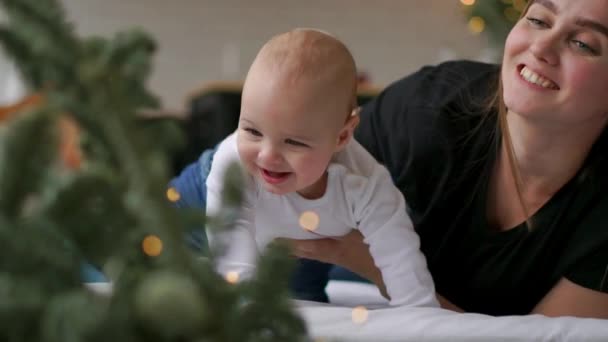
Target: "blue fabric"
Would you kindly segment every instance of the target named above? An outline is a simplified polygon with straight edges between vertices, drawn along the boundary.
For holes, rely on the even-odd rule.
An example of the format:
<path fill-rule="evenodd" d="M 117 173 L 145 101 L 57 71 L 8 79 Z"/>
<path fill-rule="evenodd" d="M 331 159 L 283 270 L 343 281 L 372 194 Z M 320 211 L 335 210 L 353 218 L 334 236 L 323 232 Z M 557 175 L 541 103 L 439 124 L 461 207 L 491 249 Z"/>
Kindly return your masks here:
<path fill-rule="evenodd" d="M 103 273 L 97 268 L 91 264 L 83 262 L 81 266 L 81 277 L 82 281 L 86 283 L 101 282 L 107 282 L 107 279 Z"/>
<path fill-rule="evenodd" d="M 297 299 L 321 302 L 328 302 L 328 297 L 325 290 L 327 283 L 328 285 L 330 270 L 332 269 L 333 265 L 309 259 L 298 259 L 295 266 L 292 276 L 289 282 L 290 291 L 293 297 Z"/>
<path fill-rule="evenodd" d="M 213 157 L 217 148 L 212 148 L 204 151 L 196 162 L 189 165 L 176 177 L 169 182 L 169 186 L 175 188 L 180 195 L 179 200 L 173 204 L 178 208 L 186 208 L 199 209 L 204 212 L 206 207 L 206 179 L 210 171 Z M 203 252 L 207 250 L 207 241 L 204 227 L 194 227 L 186 237 L 186 242 L 192 249 Z"/>
<path fill-rule="evenodd" d="M 216 149 L 207 149 L 203 152 L 197 161 L 189 165 L 176 177 L 169 182 L 169 186 L 174 187 L 180 194 L 180 199 L 174 203 L 177 208 L 192 208 L 204 210 L 206 205 L 206 179 L 210 171 L 212 162 Z"/>

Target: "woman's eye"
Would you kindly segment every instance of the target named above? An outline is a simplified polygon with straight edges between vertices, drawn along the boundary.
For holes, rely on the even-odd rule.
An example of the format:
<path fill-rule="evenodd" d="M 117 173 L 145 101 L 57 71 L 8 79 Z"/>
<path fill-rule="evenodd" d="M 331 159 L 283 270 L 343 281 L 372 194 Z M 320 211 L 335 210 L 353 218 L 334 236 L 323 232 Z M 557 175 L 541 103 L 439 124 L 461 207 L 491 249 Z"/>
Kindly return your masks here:
<path fill-rule="evenodd" d="M 251 128 L 245 128 L 244 130 L 248 133 L 252 135 L 257 137 L 261 137 L 262 135 L 258 130 Z"/>
<path fill-rule="evenodd" d="M 597 51 L 593 48 L 587 44 L 579 40 L 573 40 L 572 43 L 577 49 L 586 53 L 593 54 L 597 54 Z"/>
<path fill-rule="evenodd" d="M 308 145 L 298 141 L 291 139 L 286 139 L 286 141 L 285 142 L 290 145 L 300 147 L 309 147 Z"/>
<path fill-rule="evenodd" d="M 534 26 L 541 27 L 548 27 L 548 25 L 543 21 L 536 18 L 531 17 L 527 17 L 526 20 Z"/>

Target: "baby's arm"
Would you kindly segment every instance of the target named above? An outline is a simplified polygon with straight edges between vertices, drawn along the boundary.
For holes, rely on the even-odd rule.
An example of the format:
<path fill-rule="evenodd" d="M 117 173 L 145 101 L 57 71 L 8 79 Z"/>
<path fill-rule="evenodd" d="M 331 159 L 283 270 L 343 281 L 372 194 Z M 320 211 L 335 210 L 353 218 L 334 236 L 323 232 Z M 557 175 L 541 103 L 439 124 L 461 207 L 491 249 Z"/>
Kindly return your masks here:
<path fill-rule="evenodd" d="M 220 247 L 220 252 L 213 256 L 217 272 L 225 276 L 230 272 L 237 272 L 239 279 L 249 278 L 253 274 L 258 253 L 254 235 L 252 197 L 254 193 L 247 184 L 243 190 L 243 201 L 240 214 L 232 229 L 226 231 L 216 232 L 207 229 L 209 244 L 212 251 Z M 206 183 L 207 187 L 207 201 L 206 205 L 207 215 L 213 216 L 222 210 L 221 206 L 223 190 L 224 173 L 230 164 L 238 161 L 238 153 L 236 149 L 236 135 L 232 134 L 219 145 L 213 160 L 211 169 Z"/>
<path fill-rule="evenodd" d="M 439 306 L 435 293 L 434 284 L 426 263 L 426 259 L 420 250 L 420 243 L 418 235 L 414 230 L 412 222 L 406 212 L 405 201 L 402 194 L 394 185 L 387 170 L 383 166 L 378 165 L 369 179 L 364 191 L 357 204 L 355 214 L 359 228 L 363 235 L 376 265 L 380 270 L 392 305 L 425 306 Z"/>

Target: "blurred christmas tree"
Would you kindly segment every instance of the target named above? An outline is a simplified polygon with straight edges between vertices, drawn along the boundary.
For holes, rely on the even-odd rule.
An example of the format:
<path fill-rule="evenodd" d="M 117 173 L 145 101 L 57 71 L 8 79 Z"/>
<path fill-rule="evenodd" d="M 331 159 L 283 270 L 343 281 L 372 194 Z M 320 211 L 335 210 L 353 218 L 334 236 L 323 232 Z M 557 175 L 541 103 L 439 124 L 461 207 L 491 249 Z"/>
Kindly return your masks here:
<path fill-rule="evenodd" d="M 218 275 L 204 257 L 187 249 L 182 240 L 188 228 L 203 222 L 201 213 L 174 210 L 166 199 L 176 201 L 180 195 L 173 189 L 165 190 L 168 174 L 165 157 L 179 137 L 174 126 L 153 127 L 137 125 L 136 111 L 156 106 L 158 101 L 143 86 L 150 71 L 150 59 L 155 47 L 154 40 L 139 31 L 118 33 L 111 39 L 77 37 L 57 0 L 0 0 L 7 18 L 0 26 L 0 40 L 7 54 L 15 60 L 29 88 L 39 99 L 27 105 L 27 111 L 11 117 L 0 129 L 0 340 L 62 342 L 95 341 L 296 341 L 305 339 L 305 327 L 287 299 L 287 276 L 290 260 L 279 245 L 262 255 L 256 278 L 236 283 L 234 275 Z M 224 213 L 206 221 L 217 229 L 228 229 L 238 210 L 240 199 L 240 170 L 234 168 L 227 178 Z M 113 282 L 112 296 L 95 294 L 81 284 L 80 265 L 83 260 L 107 267 Z M 79 130 L 83 160 L 58 157 L 59 128 L 66 120 Z"/>
<path fill-rule="evenodd" d="M 468 20 L 468 27 L 471 32 L 475 34 L 479 34 L 484 33 L 488 35 L 491 45 L 496 48 L 502 49 L 505 40 L 510 30 L 518 19 L 528 0 L 461 0 Z"/>

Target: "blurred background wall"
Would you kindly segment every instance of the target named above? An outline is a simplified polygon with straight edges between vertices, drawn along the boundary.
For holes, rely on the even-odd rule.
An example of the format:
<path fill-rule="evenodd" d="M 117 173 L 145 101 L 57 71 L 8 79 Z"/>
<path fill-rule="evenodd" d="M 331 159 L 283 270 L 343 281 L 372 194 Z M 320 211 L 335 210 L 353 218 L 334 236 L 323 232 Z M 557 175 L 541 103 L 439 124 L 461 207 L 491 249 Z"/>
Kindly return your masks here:
<path fill-rule="evenodd" d="M 186 97 L 212 80 L 241 80 L 257 51 L 266 40 L 275 34 L 296 27 L 314 27 L 334 33 L 350 47 L 361 71 L 367 73 L 373 85 L 382 86 L 427 64 L 434 64 L 447 59 L 462 58 L 491 61 L 496 57 L 485 36 L 472 34 L 467 28 L 467 19 L 458 0 L 202 0 L 61 0 L 79 32 L 84 35 L 96 34 L 107 35 L 134 26 L 143 28 L 154 36 L 159 46 L 154 62 L 155 69 L 150 81 L 150 88 L 162 98 L 165 109 L 178 111 L 184 110 Z M 10 73 L 6 60 L 0 58 L 0 76 L 6 84 Z"/>

